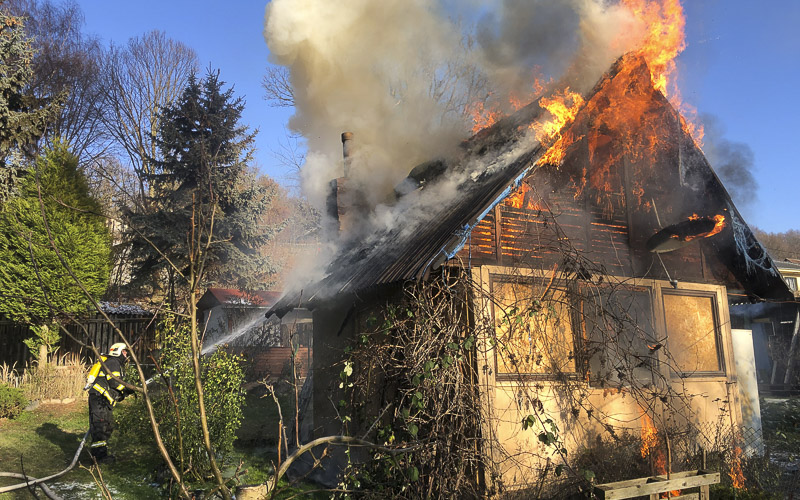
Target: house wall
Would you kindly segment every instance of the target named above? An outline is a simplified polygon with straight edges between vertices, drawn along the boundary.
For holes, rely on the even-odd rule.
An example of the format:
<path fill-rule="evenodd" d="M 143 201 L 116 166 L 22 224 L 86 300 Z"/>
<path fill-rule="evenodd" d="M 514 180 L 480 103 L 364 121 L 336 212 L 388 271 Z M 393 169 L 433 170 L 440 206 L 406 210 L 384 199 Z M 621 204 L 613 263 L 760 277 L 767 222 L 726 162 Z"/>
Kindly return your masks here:
<path fill-rule="evenodd" d="M 713 431 L 719 427 L 734 428 L 741 424 L 738 386 L 733 357 L 725 287 L 690 283 L 679 283 L 676 291 L 668 282 L 657 280 L 636 280 L 635 285 L 649 289 L 655 337 L 666 347 L 657 350 L 653 388 L 668 383 L 672 386 L 674 396 L 665 401 L 642 394 L 642 388 L 620 383 L 600 387 L 592 381 L 587 362 L 581 363 L 579 353 L 581 338 L 575 338 L 576 372 L 573 376 L 555 378 L 542 373 L 527 375 L 505 376 L 498 373 L 498 344 L 486 336 L 482 340 L 480 365 L 487 366 L 487 370 L 480 370 L 483 401 L 488 415 L 483 433 L 493 441 L 492 454 L 502 473 L 502 481 L 507 485 L 518 485 L 537 478 L 540 470 L 547 462 L 560 463 L 561 459 L 553 447 L 539 442 L 538 433 L 549 426 L 542 422 L 549 417 L 556 424 L 561 445 L 567 450 L 566 456 L 572 457 L 599 436 L 609 437 L 609 427 L 618 433 L 626 431 L 640 434 L 645 412 L 658 429 L 683 429 L 690 425 L 701 430 L 697 445 L 710 447 L 714 438 Z M 675 362 L 666 358 L 670 342 L 666 329 L 663 294 L 674 292 L 697 292 L 713 297 L 716 303 L 716 323 L 723 366 L 721 372 L 680 377 L 666 366 Z M 497 283 L 510 277 L 516 280 L 548 278 L 545 272 L 495 266 L 483 266 L 473 270 L 473 278 L 483 291 L 476 296 L 476 311 L 486 321 L 497 326 L 498 304 L 502 300 L 492 294 Z M 522 421 L 529 415 L 535 415 L 540 419 L 532 429 L 523 430 Z"/>

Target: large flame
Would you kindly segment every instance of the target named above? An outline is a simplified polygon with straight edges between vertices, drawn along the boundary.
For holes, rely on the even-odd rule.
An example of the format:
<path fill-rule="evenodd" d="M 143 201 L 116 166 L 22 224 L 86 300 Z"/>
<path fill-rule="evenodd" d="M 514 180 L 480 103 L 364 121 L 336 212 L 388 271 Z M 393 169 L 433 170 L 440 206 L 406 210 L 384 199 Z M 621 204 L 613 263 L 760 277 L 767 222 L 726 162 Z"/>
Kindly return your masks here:
<path fill-rule="evenodd" d="M 646 32 L 638 53 L 646 60 L 649 67 L 654 88 L 664 94 L 675 108 L 679 110 L 684 118 L 682 124 L 685 130 L 692 136 L 701 147 L 704 133 L 703 126 L 698 122 L 696 108 L 682 101 L 677 83 L 675 58 L 686 48 L 685 35 L 685 18 L 683 9 L 679 0 L 622 0 L 622 2 L 645 27 Z"/>
<path fill-rule="evenodd" d="M 640 53 L 646 60 L 650 69 L 654 87 L 668 97 L 677 93 L 677 88 L 674 81 L 675 65 L 675 58 L 686 46 L 684 36 L 685 19 L 682 7 L 679 0 L 623 0 L 622 2 L 646 27 L 647 31 L 640 49 Z"/>

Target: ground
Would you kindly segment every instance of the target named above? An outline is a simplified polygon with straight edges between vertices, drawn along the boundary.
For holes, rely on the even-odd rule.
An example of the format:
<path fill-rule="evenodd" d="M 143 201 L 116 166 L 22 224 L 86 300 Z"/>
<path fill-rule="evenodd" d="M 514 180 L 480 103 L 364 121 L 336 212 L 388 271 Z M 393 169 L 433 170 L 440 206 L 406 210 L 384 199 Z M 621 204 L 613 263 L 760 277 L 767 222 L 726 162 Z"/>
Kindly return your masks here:
<path fill-rule="evenodd" d="M 63 470 L 70 462 L 88 427 L 87 401 L 77 401 L 69 404 L 43 404 L 31 411 L 24 411 L 16 420 L 0 419 L 0 472 L 25 472 L 34 477 L 43 477 Z M 276 436 L 277 420 L 275 406 L 271 399 L 252 393 L 248 395 L 243 425 L 237 434 L 234 453 L 226 467 L 227 472 L 232 473 L 241 458 L 244 462 L 244 467 L 248 472 L 243 479 L 243 484 L 257 484 L 266 480 L 276 457 Z M 158 483 L 166 480 L 159 456 L 151 450 L 121 441 L 116 431 L 110 440 L 110 448 L 118 459 L 117 464 L 101 466 L 102 477 L 115 500 L 161 498 L 163 494 Z M 102 499 L 102 494 L 87 468 L 92 462 L 85 450 L 81 455 L 79 465 L 65 475 L 47 483 L 57 494 L 66 499 Z M 23 489 L 0 495 L 2 499 L 30 499 L 36 497 Z M 0 478 L 0 487 L 17 484 L 19 480 Z M 285 408 L 290 407 L 288 398 L 284 403 Z M 44 498 L 39 489 L 37 498 Z"/>

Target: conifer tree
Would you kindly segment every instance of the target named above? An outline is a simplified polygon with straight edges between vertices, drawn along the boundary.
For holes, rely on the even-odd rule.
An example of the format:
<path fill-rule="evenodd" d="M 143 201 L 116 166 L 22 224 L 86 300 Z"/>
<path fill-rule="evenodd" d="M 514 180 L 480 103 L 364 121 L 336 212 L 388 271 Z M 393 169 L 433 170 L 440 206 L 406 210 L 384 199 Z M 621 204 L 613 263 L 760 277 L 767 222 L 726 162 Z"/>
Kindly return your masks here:
<path fill-rule="evenodd" d="M 234 97 L 232 88 L 225 90 L 217 72 L 210 72 L 200 81 L 193 75 L 180 98 L 164 110 L 157 140 L 161 160 L 154 161 L 155 171 L 146 178 L 154 191 L 143 210 L 129 215 L 133 284 L 166 283 L 166 289 L 162 290 L 173 305 L 180 291 L 181 275 L 190 265 L 189 258 L 202 245 L 203 261 L 201 272 L 206 283 L 249 289 L 256 285 L 251 278 L 273 268 L 268 258 L 259 255 L 257 251 L 274 233 L 276 227 L 265 227 L 259 224 L 259 217 L 266 209 L 271 199 L 257 183 L 248 163 L 252 157 L 255 134 L 239 123 L 244 105 L 242 98 Z M 208 235 L 204 241 L 197 241 L 196 235 Z"/>
<path fill-rule="evenodd" d="M 83 289 L 96 299 L 102 296 L 107 288 L 111 264 L 110 255 L 110 238 L 100 204 L 90 193 L 87 179 L 78 167 L 78 160 L 63 143 L 56 141 L 51 149 L 38 158 L 32 171 L 20 180 L 19 195 L 11 198 L 0 209 L 0 313 L 14 320 L 38 327 L 47 325 L 63 314 L 80 314 L 86 312 L 92 304 Z"/>
<path fill-rule="evenodd" d="M 32 64 L 33 52 L 30 39 L 25 36 L 24 27 L 21 18 L 9 15 L 5 10 L 0 10 L 0 204 L 12 195 L 19 178 L 26 169 L 26 164 L 23 160 L 24 148 L 37 142 L 45 132 L 47 124 L 55 118 L 62 95 L 42 100 L 26 94 L 27 87 L 33 75 Z"/>

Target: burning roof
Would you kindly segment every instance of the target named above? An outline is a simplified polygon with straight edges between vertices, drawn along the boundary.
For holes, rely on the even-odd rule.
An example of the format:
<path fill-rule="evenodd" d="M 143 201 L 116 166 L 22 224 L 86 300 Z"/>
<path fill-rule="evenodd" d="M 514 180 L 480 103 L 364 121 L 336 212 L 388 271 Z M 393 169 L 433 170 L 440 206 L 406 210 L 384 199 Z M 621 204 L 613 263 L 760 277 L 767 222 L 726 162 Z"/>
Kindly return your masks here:
<path fill-rule="evenodd" d="M 463 143 L 459 154 L 413 170 L 395 205 L 377 208 L 379 218 L 393 222 L 344 243 L 324 278 L 280 299 L 270 311 L 281 314 L 298 305 L 313 307 L 316 301 L 392 282 L 422 279 L 432 270 L 454 256 L 470 236 L 472 230 L 494 206 L 516 191 L 525 177 L 538 170 L 550 170 L 559 181 L 550 188 L 574 190 L 574 196 L 606 212 L 625 211 L 640 230 L 631 233 L 629 243 L 634 252 L 648 253 L 647 240 L 662 229 L 661 225 L 692 228 L 692 234 L 673 236 L 687 241 L 706 236 L 727 269 L 751 296 L 763 298 L 786 298 L 785 287 L 773 263 L 742 218 L 722 184 L 689 133 L 683 119 L 652 82 L 650 69 L 642 57 L 628 54 L 617 61 L 584 100 L 572 98 L 580 109 L 571 123 L 560 122 L 555 135 L 543 136 L 540 132 L 553 114 L 548 97 L 540 98 L 510 116 L 481 131 Z M 705 221 L 680 223 L 691 216 Z M 635 271 L 643 277 L 645 270 Z"/>

